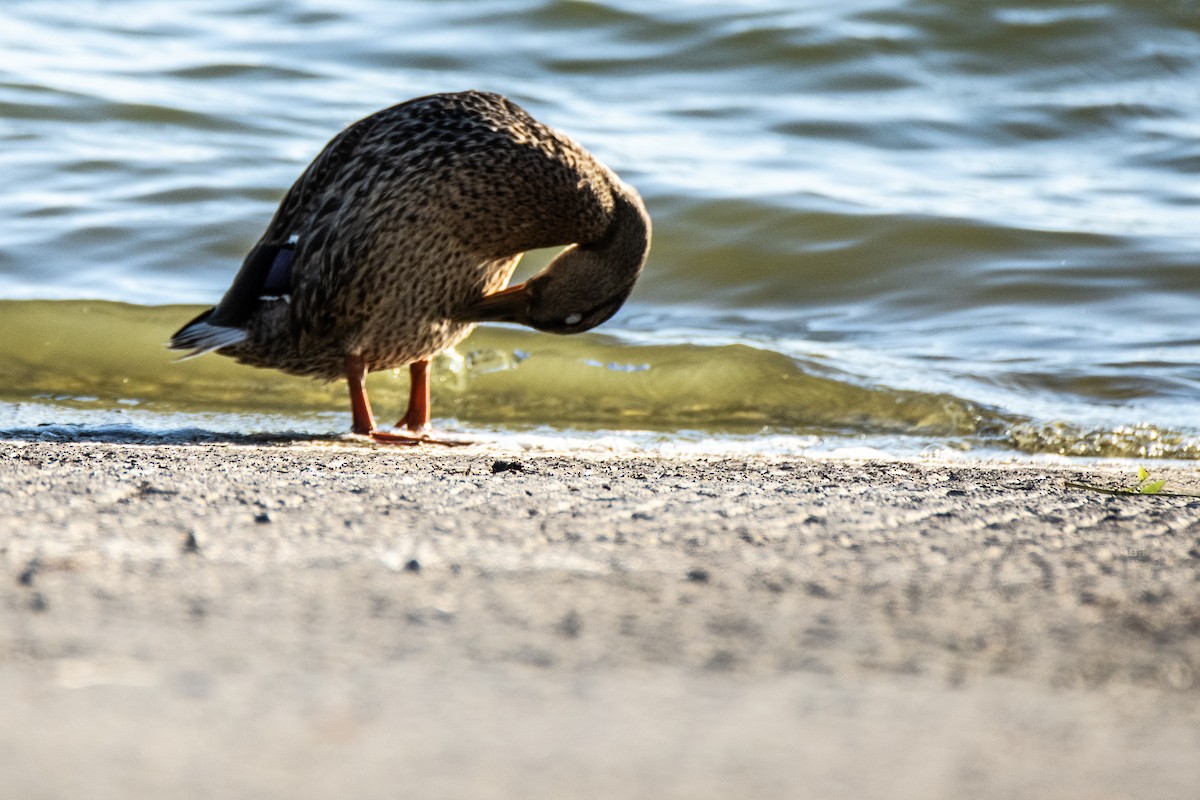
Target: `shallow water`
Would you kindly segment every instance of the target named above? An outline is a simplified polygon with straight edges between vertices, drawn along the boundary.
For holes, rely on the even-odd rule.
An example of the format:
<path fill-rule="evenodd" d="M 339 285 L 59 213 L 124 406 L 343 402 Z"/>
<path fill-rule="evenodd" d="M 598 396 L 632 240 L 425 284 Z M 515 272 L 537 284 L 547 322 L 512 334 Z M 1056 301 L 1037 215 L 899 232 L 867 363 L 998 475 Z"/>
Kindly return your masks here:
<path fill-rule="evenodd" d="M 167 305 L 215 302 L 288 185 L 339 127 L 380 107 L 427 92 L 475 87 L 507 93 L 543 120 L 574 135 L 642 191 L 656 224 L 651 262 L 630 304 L 597 334 L 564 339 L 498 327 L 481 330 L 439 366 L 433 413 L 467 427 L 656 431 L 661 436 L 798 436 L 829 444 L 1183 458 L 1200 458 L 1200 227 L 1195 223 L 1200 199 L 1200 14 L 1191 3 L 774 2 L 645 4 L 626 2 L 220 2 L 17 2 L 0 6 L 0 285 L 0 374 L 0 423 L 7 431 L 137 412 L 138 424 L 229 426 L 337 431 L 347 423 L 343 389 L 242 368 L 216 356 L 176 365 L 160 345 L 195 309 Z M 377 376 L 377 404 L 392 407 L 403 399 L 403 378 Z"/>

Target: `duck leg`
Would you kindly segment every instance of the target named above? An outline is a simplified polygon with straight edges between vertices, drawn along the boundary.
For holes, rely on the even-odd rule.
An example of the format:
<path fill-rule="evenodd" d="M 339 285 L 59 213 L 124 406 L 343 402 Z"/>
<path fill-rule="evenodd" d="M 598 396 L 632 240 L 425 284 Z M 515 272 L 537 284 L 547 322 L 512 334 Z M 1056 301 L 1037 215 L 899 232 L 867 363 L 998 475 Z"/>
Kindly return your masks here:
<path fill-rule="evenodd" d="M 346 357 L 346 376 L 349 390 L 352 414 L 352 433 L 370 436 L 375 442 L 403 445 L 434 444 L 449 446 L 459 446 L 471 443 L 464 441 L 441 440 L 428 436 L 429 422 L 429 385 L 428 381 L 429 363 L 428 359 L 412 363 L 409 369 L 412 380 L 409 409 L 403 418 L 397 423 L 397 427 L 407 427 L 414 435 L 408 435 L 377 430 L 365 386 L 367 367 L 365 360 L 361 356 L 351 355 Z"/>
<path fill-rule="evenodd" d="M 458 446 L 472 444 L 467 441 L 444 440 L 435 438 L 431 435 L 430 422 L 430 389 L 429 376 L 431 363 L 429 359 L 421 359 L 410 364 L 410 394 L 409 403 L 406 413 L 396 424 L 397 428 L 406 428 L 418 442 L 448 446 Z M 398 434 L 390 434 L 394 436 L 403 436 Z"/>
<path fill-rule="evenodd" d="M 410 364 L 410 395 L 408 408 L 404 416 L 397 422 L 395 427 L 399 428 L 403 427 L 416 434 L 427 433 L 430 426 L 430 386 L 429 381 L 430 359 L 421 359 Z"/>
<path fill-rule="evenodd" d="M 375 424 L 365 386 L 365 380 L 367 369 L 364 359 L 360 356 L 348 355 L 345 360 L 346 377 L 349 391 L 352 414 L 352 432 L 356 434 L 369 435 L 375 431 Z"/>
<path fill-rule="evenodd" d="M 423 439 L 377 431 L 365 386 L 367 367 L 365 360 L 361 356 L 349 355 L 345 359 L 347 381 L 349 390 L 352 415 L 352 433 L 370 436 L 373 440 L 386 443 L 413 445 L 422 443 Z"/>

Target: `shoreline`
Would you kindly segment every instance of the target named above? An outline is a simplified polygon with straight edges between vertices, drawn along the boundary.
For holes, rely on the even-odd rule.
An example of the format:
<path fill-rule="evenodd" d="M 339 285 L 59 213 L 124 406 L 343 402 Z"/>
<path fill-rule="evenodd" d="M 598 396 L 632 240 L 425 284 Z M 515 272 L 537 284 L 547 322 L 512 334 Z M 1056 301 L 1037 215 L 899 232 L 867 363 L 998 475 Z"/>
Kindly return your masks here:
<path fill-rule="evenodd" d="M 436 434 L 478 445 L 474 452 L 520 453 L 615 458 L 661 457 L 671 459 L 791 459 L 842 462 L 880 461 L 928 464 L 1005 465 L 1059 468 L 1111 467 L 1135 475 L 1139 466 L 1188 471 L 1200 467 L 1200 460 L 1167 457 L 1155 454 L 1119 455 L 1030 452 L 985 442 L 958 446 L 938 438 L 925 439 L 909 435 L 849 436 L 790 433 L 752 433 L 535 427 L 519 428 L 459 424 L 457 420 L 442 420 L 450 424 L 435 427 Z M 0 443 L 48 443 L 159 446 L 276 446 L 293 445 L 371 447 L 374 443 L 348 432 L 349 414 L 325 411 L 327 426 L 287 415 L 243 415 L 217 412 L 211 414 L 146 412 L 144 416 L 126 409 L 107 413 L 85 412 L 63 408 L 59 414 L 79 418 L 71 422 L 40 422 L 19 413 L 0 419 Z M 164 418 L 176 424 L 163 425 Z"/>
<path fill-rule="evenodd" d="M 21 796 L 57 797 L 100 786 L 99 796 L 393 796 L 398 785 L 422 797 L 601 796 L 691 797 L 820 795 L 833 797 L 1190 796 L 1200 772 L 1200 497 L 1111 496 L 1062 488 L 1065 480 L 1124 486 L 1133 480 L 1126 465 L 574 453 L 477 445 L 449 450 L 377 447 L 345 441 L 238 442 L 186 444 L 0 441 L 0 557 L 5 630 L 0 661 L 1 781 Z M 1200 491 L 1197 470 L 1151 464 L 1168 489 Z M 78 777 L 43 767 L 64 746 L 82 769 Z"/>

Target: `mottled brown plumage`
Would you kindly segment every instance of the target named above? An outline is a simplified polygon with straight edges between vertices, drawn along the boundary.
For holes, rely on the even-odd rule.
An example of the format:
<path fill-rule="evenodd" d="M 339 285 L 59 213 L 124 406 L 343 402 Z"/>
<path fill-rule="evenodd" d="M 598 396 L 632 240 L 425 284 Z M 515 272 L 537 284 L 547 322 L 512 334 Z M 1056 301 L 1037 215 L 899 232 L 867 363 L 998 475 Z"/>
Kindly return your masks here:
<path fill-rule="evenodd" d="M 639 194 L 570 139 L 535 121 L 521 108 L 495 93 L 465 92 L 419 98 L 378 112 L 352 125 L 334 138 L 291 188 L 221 302 L 176 332 L 169 346 L 201 353 L 215 349 L 244 363 L 330 380 L 362 369 L 373 371 L 422 362 L 466 337 L 477 321 L 511 321 L 558 333 L 582 332 L 608 319 L 623 304 L 641 270 L 649 246 L 650 224 Z M 529 249 L 571 245 L 537 276 L 502 293 L 522 253 Z M 356 405 L 355 429 L 363 427 Z"/>

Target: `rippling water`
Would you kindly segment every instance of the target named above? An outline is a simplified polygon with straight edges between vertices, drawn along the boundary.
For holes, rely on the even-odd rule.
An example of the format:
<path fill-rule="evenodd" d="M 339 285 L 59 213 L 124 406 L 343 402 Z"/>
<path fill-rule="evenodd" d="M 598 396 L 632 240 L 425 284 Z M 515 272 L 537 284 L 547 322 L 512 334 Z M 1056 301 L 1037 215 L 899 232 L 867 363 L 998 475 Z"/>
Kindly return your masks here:
<path fill-rule="evenodd" d="M 627 308 L 596 335 L 565 339 L 500 328 L 480 331 L 441 366 L 434 413 L 478 425 L 803 435 L 824 441 L 1200 459 L 1200 12 L 1192 2 L 810 2 L 672 3 L 485 0 L 470 3 L 418 2 L 27 2 L 9 0 L 0 11 L 0 299 L 0 425 L 10 429 L 138 410 L 153 415 L 241 414 L 236 423 L 270 427 L 289 414 L 315 430 L 344 428 L 348 418 L 340 390 L 239 367 L 215 356 L 175 366 L 158 346 L 193 310 L 150 306 L 215 302 L 287 187 L 336 130 L 367 113 L 415 95 L 470 87 L 501 91 L 585 144 L 642 191 L 656 223 L 648 273 Z"/>

